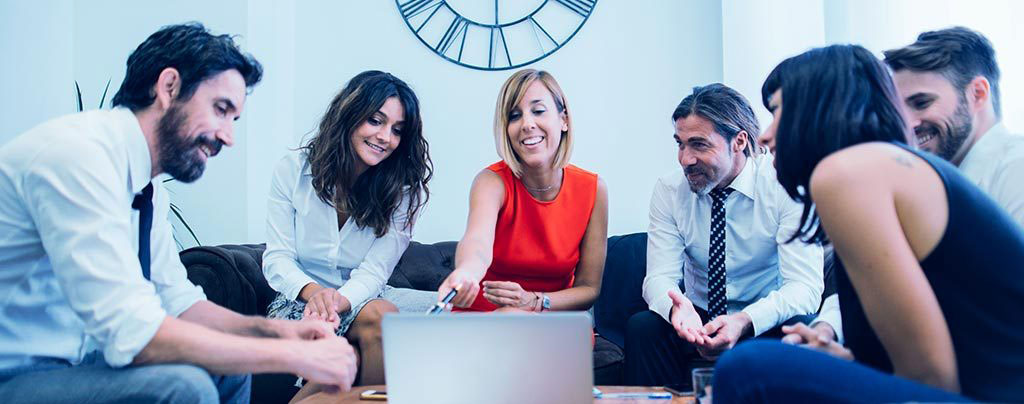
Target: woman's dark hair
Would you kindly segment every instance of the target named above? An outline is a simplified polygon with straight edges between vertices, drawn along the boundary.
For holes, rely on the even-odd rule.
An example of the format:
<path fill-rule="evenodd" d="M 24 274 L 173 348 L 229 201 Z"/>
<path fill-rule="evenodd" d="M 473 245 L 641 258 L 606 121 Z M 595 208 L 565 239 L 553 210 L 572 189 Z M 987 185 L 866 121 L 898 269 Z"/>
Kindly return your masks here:
<path fill-rule="evenodd" d="M 246 87 L 250 88 L 259 82 L 262 76 L 262 65 L 250 55 L 240 51 L 230 35 L 213 35 L 200 23 L 193 22 L 184 24 L 166 26 L 148 37 L 128 58 L 125 79 L 111 101 L 113 106 L 123 106 L 135 111 L 148 107 L 155 99 L 153 88 L 161 72 L 167 68 L 174 68 L 179 72 L 181 83 L 180 93 L 175 100 L 188 101 L 200 83 L 224 71 L 233 69 L 238 71 L 244 80 Z"/>
<path fill-rule="evenodd" d="M 835 45 L 811 50 L 783 61 L 769 75 L 762 88 L 762 98 L 766 109 L 771 95 L 782 89 L 782 113 L 777 126 L 775 159 L 778 179 L 789 195 L 803 205 L 801 225 L 790 240 L 799 239 L 808 243 L 828 243 L 827 238 L 814 211 L 809 182 L 812 172 L 820 161 L 833 152 L 861 143 L 877 141 L 896 142 L 913 145 L 910 131 L 899 107 L 896 91 L 890 75 L 882 63 L 863 47 L 855 45 Z"/>
<path fill-rule="evenodd" d="M 411 228 L 417 213 L 430 197 L 428 185 L 433 170 L 428 144 L 422 134 L 422 126 L 418 98 L 406 83 L 388 73 L 377 71 L 366 71 L 352 78 L 331 102 L 314 137 L 303 147 L 311 170 L 313 187 L 322 201 L 351 216 L 360 228 L 371 227 L 378 238 L 386 234 L 391 224 L 393 215 L 400 207 L 404 194 L 408 194 L 407 219 L 406 228 Z M 356 129 L 378 112 L 388 98 L 396 97 L 402 105 L 404 117 L 398 146 L 391 155 L 378 164 L 370 167 L 357 178 L 351 178 L 358 156 L 352 146 L 351 137 Z"/>

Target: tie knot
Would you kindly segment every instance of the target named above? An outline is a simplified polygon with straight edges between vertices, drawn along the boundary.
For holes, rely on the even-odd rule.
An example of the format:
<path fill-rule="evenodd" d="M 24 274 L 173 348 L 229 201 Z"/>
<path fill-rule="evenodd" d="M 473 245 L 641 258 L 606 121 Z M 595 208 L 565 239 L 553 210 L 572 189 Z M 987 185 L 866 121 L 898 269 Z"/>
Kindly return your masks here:
<path fill-rule="evenodd" d="M 136 195 L 135 196 L 132 204 L 132 208 L 138 210 L 146 203 L 151 203 L 153 194 L 153 186 L 150 181 L 143 189 L 141 193 Z"/>
<path fill-rule="evenodd" d="M 710 195 L 714 199 L 719 202 L 724 202 L 727 197 L 734 191 L 732 188 L 727 187 L 725 188 L 720 188 L 711 190 Z"/>

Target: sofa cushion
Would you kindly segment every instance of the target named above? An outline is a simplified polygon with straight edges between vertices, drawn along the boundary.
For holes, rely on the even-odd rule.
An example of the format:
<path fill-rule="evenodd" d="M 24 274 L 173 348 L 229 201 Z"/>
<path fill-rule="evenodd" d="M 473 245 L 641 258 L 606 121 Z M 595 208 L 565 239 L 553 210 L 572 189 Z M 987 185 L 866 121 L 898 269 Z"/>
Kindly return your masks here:
<path fill-rule="evenodd" d="M 603 337 L 620 347 L 624 347 L 624 334 L 628 319 L 635 313 L 646 310 L 648 306 L 641 295 L 643 280 L 646 275 L 646 259 L 647 233 L 635 233 L 626 235 L 614 236 L 608 239 L 607 255 L 600 294 L 594 305 L 595 330 Z"/>
<path fill-rule="evenodd" d="M 623 374 L 624 353 L 622 348 L 611 342 L 601 336 L 596 336 L 593 349 L 593 359 L 594 381 L 595 385 L 619 385 L 623 384 Z"/>
<path fill-rule="evenodd" d="M 420 290 L 436 291 L 443 281 L 454 268 L 454 258 L 457 242 L 449 241 L 430 244 L 424 244 L 412 241 L 399 261 L 388 282 L 390 286 L 401 288 L 408 288 Z"/>

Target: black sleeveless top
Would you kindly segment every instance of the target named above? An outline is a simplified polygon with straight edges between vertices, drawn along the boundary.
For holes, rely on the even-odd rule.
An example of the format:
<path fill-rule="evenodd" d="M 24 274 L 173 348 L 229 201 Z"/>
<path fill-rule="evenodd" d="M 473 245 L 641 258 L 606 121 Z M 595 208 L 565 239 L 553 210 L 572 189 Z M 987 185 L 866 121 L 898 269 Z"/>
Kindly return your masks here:
<path fill-rule="evenodd" d="M 912 149 L 903 144 L 893 143 L 921 157 L 938 173 L 945 187 L 949 208 L 948 225 L 938 245 L 920 264 L 935 294 L 948 326 L 954 348 L 962 394 L 970 398 L 992 401 L 1024 402 L 1024 232 L 1006 212 L 962 175 L 956 167 L 936 156 Z M 858 361 L 891 374 L 893 368 L 887 354 L 868 322 L 857 295 L 841 262 L 837 261 L 836 278 L 846 344 Z"/>

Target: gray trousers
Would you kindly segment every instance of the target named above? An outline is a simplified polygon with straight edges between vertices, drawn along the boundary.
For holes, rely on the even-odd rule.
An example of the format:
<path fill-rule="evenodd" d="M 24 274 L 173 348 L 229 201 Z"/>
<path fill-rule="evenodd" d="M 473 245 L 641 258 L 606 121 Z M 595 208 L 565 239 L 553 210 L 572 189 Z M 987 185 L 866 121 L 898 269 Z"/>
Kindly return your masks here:
<path fill-rule="evenodd" d="M 82 364 L 73 366 L 63 361 L 55 361 L 13 370 L 0 371 L 0 396 L 5 404 L 36 403 L 233 403 L 241 404 L 250 402 L 251 375 L 220 376 L 211 374 L 198 366 L 182 364 L 167 364 L 113 368 L 106 364 L 97 352 L 87 355 Z"/>

